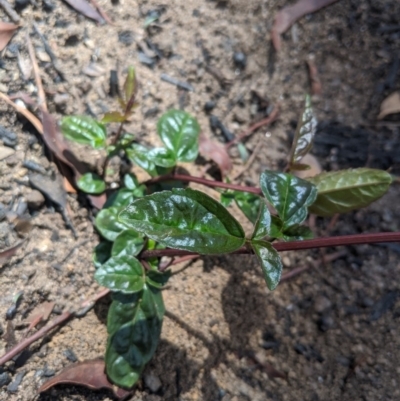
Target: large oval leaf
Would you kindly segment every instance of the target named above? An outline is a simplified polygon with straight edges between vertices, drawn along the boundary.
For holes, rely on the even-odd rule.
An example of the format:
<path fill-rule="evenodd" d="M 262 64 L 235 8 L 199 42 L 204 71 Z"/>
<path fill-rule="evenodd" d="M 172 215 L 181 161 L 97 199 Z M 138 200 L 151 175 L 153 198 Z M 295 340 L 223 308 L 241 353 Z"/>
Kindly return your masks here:
<path fill-rule="evenodd" d="M 96 149 L 105 147 L 106 143 L 106 127 L 92 118 L 87 116 L 67 116 L 62 119 L 61 124 L 61 131 L 65 137 L 71 140 L 82 144 L 89 145 Z"/>
<path fill-rule="evenodd" d="M 170 110 L 159 119 L 157 126 L 157 131 L 166 148 L 173 152 L 177 160 L 184 162 L 190 162 L 196 160 L 198 153 L 198 139 L 200 131 L 200 127 L 196 119 L 186 112 L 179 110 Z"/>
<path fill-rule="evenodd" d="M 274 290 L 277 286 L 280 280 L 282 269 L 282 264 L 280 256 L 271 243 L 264 241 L 251 240 L 251 245 L 261 264 L 262 269 L 267 286 L 270 290 Z"/>
<path fill-rule="evenodd" d="M 125 293 L 134 293 L 142 290 L 145 282 L 144 268 L 138 260 L 132 256 L 116 256 L 109 259 L 109 260 L 98 268 L 95 274 L 95 278 L 99 284 L 113 291 L 119 291 Z"/>
<path fill-rule="evenodd" d="M 284 228 L 297 224 L 301 224 L 307 216 L 307 207 L 311 205 L 315 200 L 317 193 L 315 186 L 308 181 L 301 179 L 290 174 L 282 173 L 278 173 L 266 170 L 260 175 L 260 187 L 266 198 L 275 208 L 284 224 Z"/>
<path fill-rule="evenodd" d="M 124 223 L 118 220 L 118 214 L 121 210 L 116 207 L 111 207 L 106 209 L 102 209 L 97 215 L 95 221 L 95 226 L 102 236 L 106 239 L 110 241 L 114 241 L 119 234 L 124 230 L 128 228 Z"/>
<path fill-rule="evenodd" d="M 368 206 L 369 204 L 378 199 L 386 193 L 392 181 L 391 175 L 385 171 L 374 169 L 362 168 L 323 173 L 308 179 L 311 182 L 316 185 L 318 193 L 317 199 L 313 205 L 309 207 L 309 211 L 320 216 L 331 216 L 337 213 L 342 213 Z"/>
<path fill-rule="evenodd" d="M 167 191 L 161 192 L 136 200 L 126 209 L 119 216 L 120 221 L 137 231 L 142 233 L 168 247 L 197 252 L 201 254 L 221 254 L 231 252 L 241 247 L 244 243 L 245 237 L 243 229 L 236 220 L 220 203 L 203 193 L 192 189 L 176 189 L 171 192 Z"/>
<path fill-rule="evenodd" d="M 107 329 L 109 334 L 105 358 L 107 374 L 112 381 L 120 387 L 129 388 L 133 387 L 139 378 L 145 366 L 153 356 L 158 344 L 159 339 L 161 332 L 163 316 L 165 311 L 161 292 L 158 290 L 145 285 L 142 292 L 130 295 L 126 295 L 118 293 L 113 294 L 113 301 L 108 313 Z"/>

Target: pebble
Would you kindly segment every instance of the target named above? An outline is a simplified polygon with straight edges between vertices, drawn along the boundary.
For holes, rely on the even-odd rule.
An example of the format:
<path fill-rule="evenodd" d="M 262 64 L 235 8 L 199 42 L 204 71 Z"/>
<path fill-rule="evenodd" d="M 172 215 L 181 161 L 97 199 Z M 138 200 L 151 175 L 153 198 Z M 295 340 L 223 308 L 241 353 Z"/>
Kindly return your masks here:
<path fill-rule="evenodd" d="M 332 328 L 333 328 L 335 323 L 333 318 L 329 315 L 323 315 L 318 321 L 318 325 L 319 329 L 323 332 L 325 332 Z"/>
<path fill-rule="evenodd" d="M 68 360 L 72 362 L 77 362 L 78 360 L 78 359 L 74 352 L 70 349 L 66 349 L 63 353 Z"/>
<path fill-rule="evenodd" d="M 130 46 L 134 41 L 134 34 L 132 31 L 128 30 L 125 30 L 118 32 L 118 41 L 123 44 L 127 46 Z"/>
<path fill-rule="evenodd" d="M 9 392 L 13 393 L 17 392 L 18 388 L 22 381 L 22 380 L 26 373 L 26 371 L 20 371 L 16 376 L 13 382 L 8 385 L 7 390 Z"/>
<path fill-rule="evenodd" d="M 246 55 L 242 52 L 235 52 L 233 56 L 233 60 L 236 67 L 240 69 L 244 69 L 245 68 L 247 63 L 247 59 Z"/>
<path fill-rule="evenodd" d="M 159 378 L 156 376 L 152 374 L 148 374 L 144 376 L 144 382 L 146 386 L 151 392 L 155 393 L 161 388 L 162 384 Z"/>
<path fill-rule="evenodd" d="M 0 139 L 4 142 L 2 143 L 8 147 L 15 147 L 17 144 L 17 135 L 14 133 L 6 129 L 2 126 L 0 124 Z"/>
<path fill-rule="evenodd" d="M 6 159 L 7 158 L 14 154 L 16 152 L 12 148 L 3 146 L 0 146 L 0 160 Z"/>
<path fill-rule="evenodd" d="M 36 190 L 32 190 L 29 194 L 25 196 L 29 209 L 36 210 L 40 209 L 45 202 L 45 199 L 41 192 L 40 192 Z"/>
<path fill-rule="evenodd" d="M 6 372 L 4 372 L 0 374 L 0 388 L 10 383 L 11 382 L 11 378 L 9 374 Z"/>
<path fill-rule="evenodd" d="M 214 101 L 208 101 L 204 104 L 204 108 L 205 112 L 209 112 L 213 110 L 216 106 L 216 102 Z"/>
<path fill-rule="evenodd" d="M 315 298 L 315 311 L 319 313 L 321 313 L 326 310 L 330 308 L 332 305 L 331 301 L 327 298 L 324 296 L 320 295 Z"/>
<path fill-rule="evenodd" d="M 7 165 L 11 167 L 13 167 L 17 165 L 19 161 L 19 158 L 14 154 L 13 154 L 9 157 L 7 157 L 6 162 Z"/>

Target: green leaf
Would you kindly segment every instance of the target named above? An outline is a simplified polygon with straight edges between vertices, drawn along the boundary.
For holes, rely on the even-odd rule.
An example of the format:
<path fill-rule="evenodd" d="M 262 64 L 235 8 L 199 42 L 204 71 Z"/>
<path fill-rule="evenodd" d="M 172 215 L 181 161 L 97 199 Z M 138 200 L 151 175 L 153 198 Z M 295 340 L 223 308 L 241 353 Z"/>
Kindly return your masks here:
<path fill-rule="evenodd" d="M 196 160 L 198 153 L 198 140 L 200 129 L 200 127 L 196 119 L 186 112 L 179 110 L 170 110 L 159 118 L 157 126 L 157 131 L 161 139 L 167 148 L 174 153 L 176 159 L 182 162 L 190 162 Z"/>
<path fill-rule="evenodd" d="M 315 186 L 308 181 L 296 177 L 290 174 L 282 173 L 277 173 L 266 170 L 261 174 L 260 181 L 260 187 L 266 198 L 275 208 L 284 224 L 284 229 L 293 225 L 302 223 L 307 216 L 307 207 L 311 205 L 315 200 L 317 193 Z"/>
<path fill-rule="evenodd" d="M 236 220 L 222 205 L 212 198 L 201 192 L 190 189 L 176 189 L 171 192 L 167 191 L 161 192 L 136 200 L 126 209 L 119 216 L 121 222 L 168 247 L 197 252 L 201 254 L 221 254 L 231 252 L 241 247 L 244 243 L 244 231 Z"/>
<path fill-rule="evenodd" d="M 391 175 L 383 170 L 364 168 L 358 168 L 333 172 L 323 173 L 308 179 L 312 183 L 316 185 L 318 191 L 318 195 L 316 201 L 309 209 L 310 212 L 320 216 L 331 216 L 337 213 L 345 213 L 349 211 L 367 206 L 384 195 L 387 191 L 392 181 Z"/>
<path fill-rule="evenodd" d="M 299 163 L 304 156 L 309 152 L 312 146 L 317 126 L 317 121 L 312 110 L 311 99 L 309 95 L 307 95 L 305 101 L 305 107 L 300 119 L 299 120 L 296 131 L 292 147 L 290 159 L 290 164 L 293 165 Z"/>
<path fill-rule="evenodd" d="M 149 150 L 145 147 L 141 145 L 137 144 L 131 144 L 126 150 L 127 155 L 130 160 L 146 171 L 153 176 L 157 175 L 155 168 L 155 165 L 153 161 L 149 160 L 148 156 Z"/>
<path fill-rule="evenodd" d="M 252 240 L 260 240 L 270 235 L 271 217 L 271 215 L 269 211 L 267 206 L 264 201 L 261 201 L 261 205 L 260 205 L 258 217 L 255 224 L 252 236 Z"/>
<path fill-rule="evenodd" d="M 95 267 L 98 268 L 103 264 L 111 257 L 111 253 L 112 243 L 108 241 L 101 241 L 94 249 L 92 259 Z"/>
<path fill-rule="evenodd" d="M 275 289 L 280 281 L 282 269 L 282 263 L 279 254 L 273 247 L 270 242 L 263 241 L 252 240 L 251 245 L 261 264 L 262 269 L 267 286 L 271 291 Z"/>
<path fill-rule="evenodd" d="M 129 66 L 127 76 L 124 85 L 124 93 L 125 99 L 124 99 L 127 106 L 127 109 L 129 109 L 133 106 L 134 98 L 136 94 L 136 80 L 135 69 L 131 66 Z M 126 110 L 129 111 L 131 110 Z"/>
<path fill-rule="evenodd" d="M 104 115 L 101 121 L 103 124 L 114 123 L 118 123 L 125 122 L 127 117 L 119 112 L 115 111 L 113 112 L 109 112 Z"/>
<path fill-rule="evenodd" d="M 283 239 L 286 241 L 298 241 L 302 240 L 311 239 L 314 237 L 313 233 L 308 227 L 299 225 L 295 225 L 287 229 L 283 234 Z"/>
<path fill-rule="evenodd" d="M 145 282 L 145 277 L 144 268 L 138 260 L 132 256 L 113 256 L 105 263 L 98 268 L 95 274 L 96 281 L 101 285 L 108 288 L 113 291 L 119 291 L 125 293 L 134 293 L 142 290 Z"/>
<path fill-rule="evenodd" d="M 83 192 L 91 194 L 100 194 L 104 192 L 106 188 L 106 185 L 104 181 L 101 177 L 94 173 L 89 172 L 83 175 L 78 179 L 77 184 L 78 188 L 82 190 Z"/>
<path fill-rule="evenodd" d="M 113 245 L 111 254 L 113 257 L 120 256 L 134 256 L 140 253 L 143 248 L 144 244 L 144 240 L 142 235 L 133 230 L 125 230 L 120 233 L 116 238 Z"/>
<path fill-rule="evenodd" d="M 106 239 L 110 241 L 114 241 L 121 231 L 122 232 L 128 228 L 124 223 L 118 220 L 118 213 L 121 211 L 115 207 L 111 207 L 106 209 L 102 209 L 97 215 L 95 221 L 95 226 L 102 236 Z"/>
<path fill-rule="evenodd" d="M 138 380 L 145 366 L 153 356 L 158 344 L 161 332 L 163 318 L 165 310 L 161 292 L 154 288 L 145 285 L 142 291 L 138 293 L 130 295 L 126 295 L 118 293 L 113 294 L 113 301 L 109 309 L 107 325 L 108 333 L 109 334 L 105 358 L 107 374 L 113 383 L 121 387 L 128 388 L 132 388 Z"/>
<path fill-rule="evenodd" d="M 248 219 L 253 223 L 255 223 L 257 219 L 260 205 L 261 198 L 254 194 L 243 192 L 235 191 L 234 195 L 235 201 L 238 206 Z"/>
<path fill-rule="evenodd" d="M 171 271 L 169 270 L 168 270 L 164 272 L 160 272 L 156 270 L 149 270 L 151 271 L 146 271 L 146 281 L 149 285 L 154 287 L 158 289 L 160 289 L 166 284 L 169 279 L 171 275 Z"/>
<path fill-rule="evenodd" d="M 147 155 L 148 159 L 152 162 L 157 166 L 168 168 L 176 166 L 176 162 L 174 154 L 169 150 L 164 148 L 154 148 L 149 151 Z"/>
<path fill-rule="evenodd" d="M 235 195 L 233 191 L 228 190 L 221 193 L 220 201 L 223 206 L 225 207 L 229 207 L 234 200 L 235 199 Z"/>
<path fill-rule="evenodd" d="M 105 204 L 103 208 L 107 208 L 114 207 L 121 209 L 127 206 L 135 199 L 139 197 L 140 196 L 135 196 L 135 192 L 129 189 L 123 188 L 116 191 L 110 195 Z"/>
<path fill-rule="evenodd" d="M 139 184 L 138 180 L 134 174 L 129 174 L 129 173 L 124 175 L 124 184 L 127 189 L 132 191 L 132 194 L 136 197 L 143 197 L 146 190 L 146 186 L 142 184 Z"/>
<path fill-rule="evenodd" d="M 103 148 L 106 146 L 106 135 L 107 137 L 106 127 L 92 118 L 87 116 L 67 116 L 62 119 L 61 124 L 61 130 L 64 136 L 68 139 L 82 144 L 89 145 L 96 149 Z"/>

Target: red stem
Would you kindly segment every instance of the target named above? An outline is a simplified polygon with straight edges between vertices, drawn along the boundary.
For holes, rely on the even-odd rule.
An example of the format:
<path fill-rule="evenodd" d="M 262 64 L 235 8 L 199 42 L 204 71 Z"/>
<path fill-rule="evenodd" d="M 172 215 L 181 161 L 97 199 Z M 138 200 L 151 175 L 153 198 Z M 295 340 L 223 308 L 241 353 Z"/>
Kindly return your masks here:
<path fill-rule="evenodd" d="M 308 249 L 338 246 L 363 244 L 367 244 L 387 242 L 400 242 L 400 232 L 386 232 L 384 233 L 358 234 L 354 235 L 340 236 L 297 241 L 274 243 L 271 245 L 279 252 L 297 250 L 304 250 Z M 168 249 L 162 250 L 151 250 L 145 251 L 140 254 L 140 258 L 146 258 L 168 256 L 172 257 L 173 256 L 198 255 L 197 253 L 182 250 Z M 247 254 L 252 253 L 252 251 L 244 247 L 236 251 L 232 252 L 232 254 Z"/>
<path fill-rule="evenodd" d="M 239 191 L 253 193 L 258 195 L 262 195 L 261 189 L 257 188 L 244 186 L 216 181 L 198 177 L 188 175 L 176 174 L 168 174 L 153 178 L 145 182 L 145 185 L 148 185 L 165 181 L 176 180 L 187 182 L 193 182 L 201 184 L 206 186 L 213 187 L 217 187 L 226 189 L 230 189 Z"/>

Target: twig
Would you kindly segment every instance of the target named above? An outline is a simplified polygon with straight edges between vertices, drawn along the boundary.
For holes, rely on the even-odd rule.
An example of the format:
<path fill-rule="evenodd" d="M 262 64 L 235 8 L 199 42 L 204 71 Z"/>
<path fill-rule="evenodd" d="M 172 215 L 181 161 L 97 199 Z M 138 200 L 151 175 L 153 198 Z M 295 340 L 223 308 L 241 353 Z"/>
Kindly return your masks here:
<path fill-rule="evenodd" d="M 18 14 L 15 11 L 7 0 L 0 0 L 0 8 L 1 6 L 15 24 L 20 22 L 20 18 Z"/>
<path fill-rule="evenodd" d="M 232 182 L 238 179 L 244 172 L 246 172 L 255 160 L 256 158 L 263 146 L 262 146 L 264 142 L 262 137 L 260 137 L 251 156 L 249 158 L 245 165 L 242 168 L 236 175 L 231 178 Z"/>
<path fill-rule="evenodd" d="M 276 105 L 269 116 L 266 118 L 254 124 L 248 129 L 242 133 L 238 135 L 235 139 L 225 145 L 227 149 L 241 141 L 245 138 L 253 133 L 254 131 L 263 126 L 271 124 L 272 122 L 276 120 L 279 114 L 279 107 L 280 106 Z"/>
<path fill-rule="evenodd" d="M 90 2 L 97 10 L 101 16 L 108 24 L 113 25 L 114 25 L 113 21 L 108 16 L 102 9 L 99 5 L 96 0 L 89 0 Z"/>
<path fill-rule="evenodd" d="M 194 91 L 194 90 L 193 86 L 186 82 L 178 80 L 166 74 L 162 73 L 161 76 L 160 75 L 162 81 L 167 82 L 180 88 L 189 91 Z"/>

